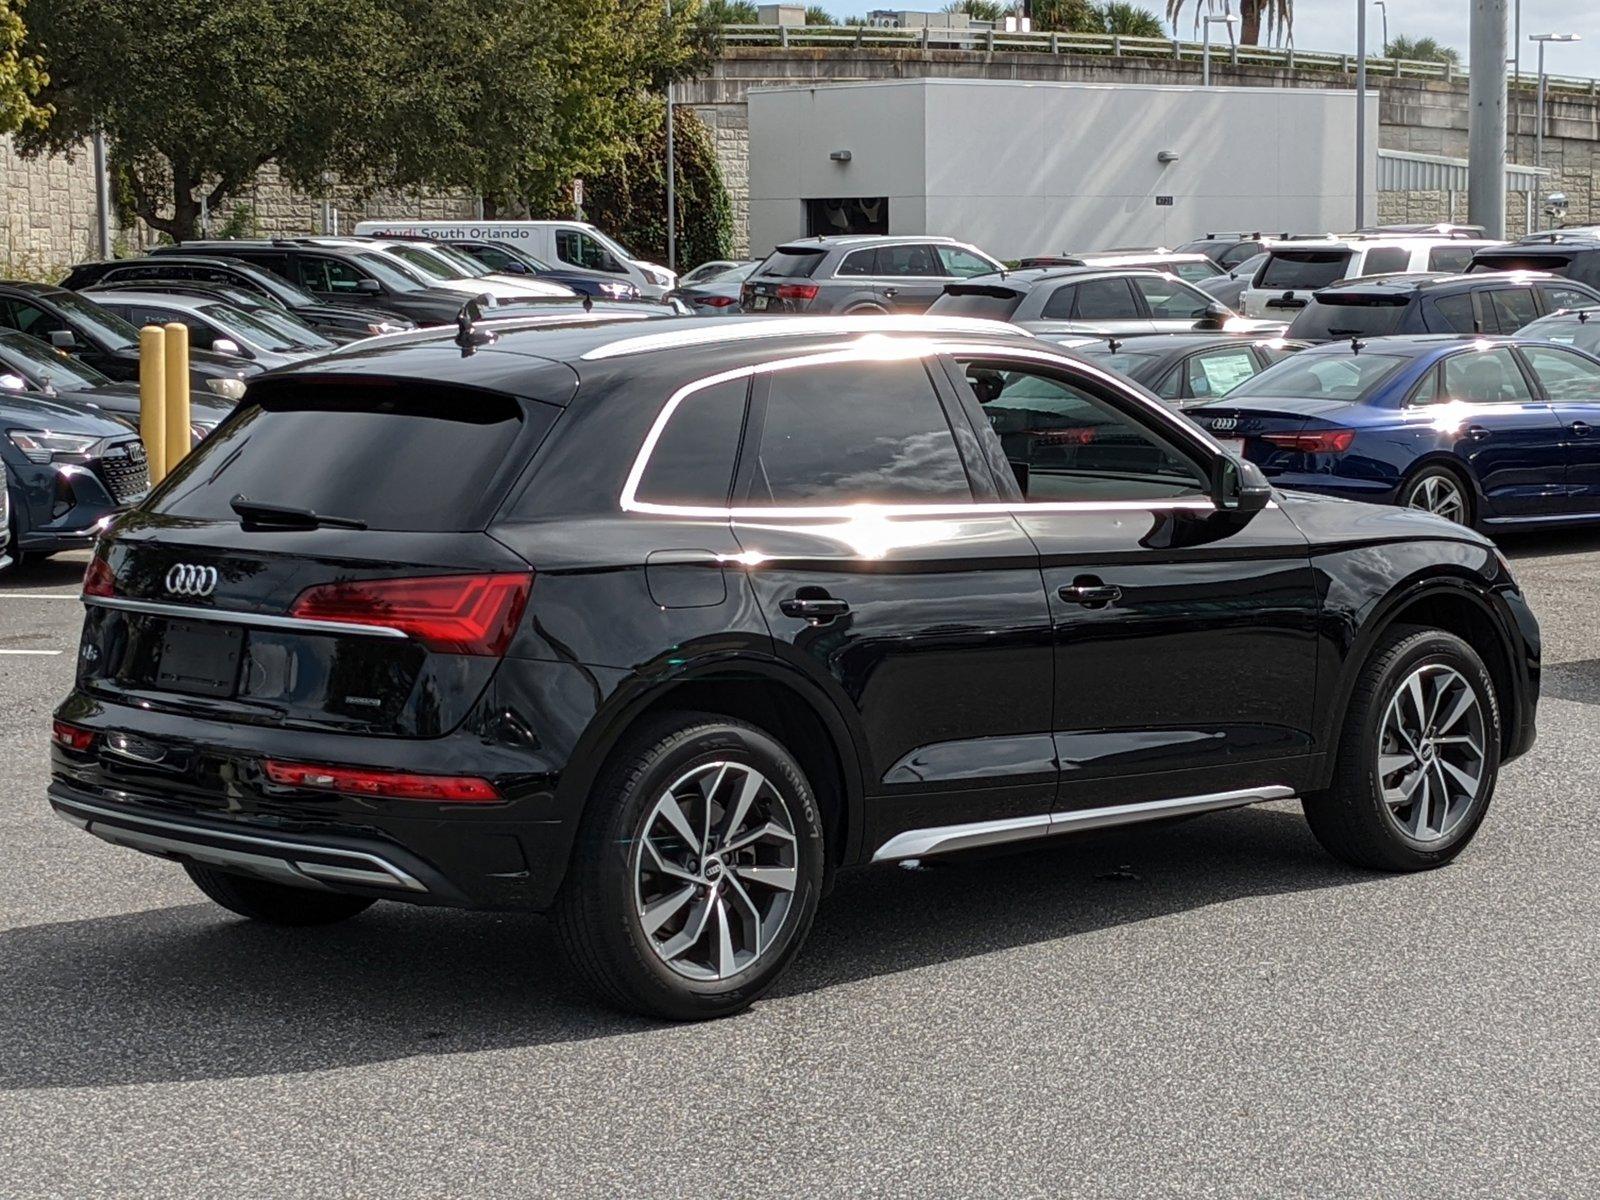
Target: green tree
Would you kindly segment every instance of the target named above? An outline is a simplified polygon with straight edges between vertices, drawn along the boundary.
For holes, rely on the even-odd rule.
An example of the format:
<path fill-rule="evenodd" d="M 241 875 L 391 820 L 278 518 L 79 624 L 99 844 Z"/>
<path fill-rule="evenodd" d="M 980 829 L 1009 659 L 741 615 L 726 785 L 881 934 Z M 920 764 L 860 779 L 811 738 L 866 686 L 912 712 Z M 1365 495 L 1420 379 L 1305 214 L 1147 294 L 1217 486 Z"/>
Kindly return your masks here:
<path fill-rule="evenodd" d="M 1162 38 L 1166 36 L 1165 29 L 1159 16 L 1155 12 L 1135 5 L 1114 0 L 1101 7 L 1100 13 L 1105 33 L 1130 37 Z"/>
<path fill-rule="evenodd" d="M 28 127 L 41 127 L 49 120 L 50 108 L 36 105 L 33 100 L 49 81 L 39 57 L 24 50 L 25 28 L 21 14 L 25 0 L 0 0 L 0 135 Z"/>
<path fill-rule="evenodd" d="M 1460 54 L 1456 49 L 1440 44 L 1434 37 L 1411 38 L 1400 34 L 1390 40 L 1383 51 L 1386 58 L 1460 65 Z"/>
<path fill-rule="evenodd" d="M 736 24 L 756 24 L 759 20 L 758 6 L 750 0 L 707 0 L 700 7 L 706 21 L 713 25 Z"/>
<path fill-rule="evenodd" d="M 1238 14 L 1240 18 L 1239 42 L 1246 45 L 1260 45 L 1264 33 L 1269 38 L 1276 37 L 1281 40 L 1292 38 L 1294 0 L 1240 0 Z M 1166 16 L 1176 30 L 1186 0 L 1168 0 Z M 1194 22 L 1197 29 L 1202 16 L 1215 10 L 1210 0 L 1195 0 Z"/>
<path fill-rule="evenodd" d="M 1035 0 L 1032 6 L 1034 30 L 1082 33 L 1103 33 L 1105 29 L 1104 20 L 1100 11 L 1088 0 Z"/>
<path fill-rule="evenodd" d="M 818 5 L 813 5 L 806 8 L 805 13 L 805 24 L 817 26 L 831 26 L 839 24 L 835 16 L 826 9 Z"/>
<path fill-rule="evenodd" d="M 943 11 L 951 13 L 964 13 L 972 19 L 993 22 L 997 24 L 1014 11 L 1013 6 L 1001 3 L 996 0 L 955 0 L 945 5 Z"/>
<path fill-rule="evenodd" d="M 636 254 L 663 263 L 666 257 L 665 134 L 664 105 L 655 104 L 633 148 L 599 174 L 585 178 L 585 216 L 615 236 Z M 689 106 L 676 106 L 674 124 L 676 228 L 678 262 L 681 267 L 728 256 L 732 237 L 732 212 L 709 130 Z M 569 215 L 570 209 L 556 206 L 535 211 L 550 217 Z"/>

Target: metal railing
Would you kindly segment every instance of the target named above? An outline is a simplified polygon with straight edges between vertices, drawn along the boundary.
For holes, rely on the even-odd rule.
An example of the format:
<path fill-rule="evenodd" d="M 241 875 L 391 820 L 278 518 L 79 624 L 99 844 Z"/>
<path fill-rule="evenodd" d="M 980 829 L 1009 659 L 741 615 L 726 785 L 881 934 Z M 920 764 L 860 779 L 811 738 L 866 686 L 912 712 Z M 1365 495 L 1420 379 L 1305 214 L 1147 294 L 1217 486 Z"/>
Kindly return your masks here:
<path fill-rule="evenodd" d="M 1197 41 L 1087 33 L 1049 32 L 1016 33 L 992 29 L 890 28 L 863 25 L 837 26 L 723 25 L 723 45 L 793 49 L 856 48 L 1091 55 L 1200 62 L 1204 46 Z M 1302 50 L 1293 47 L 1239 46 L 1212 43 L 1212 62 L 1350 74 L 1355 70 L 1356 55 Z M 1368 56 L 1368 73 L 1381 77 L 1466 81 L 1468 70 L 1455 64 Z M 1600 96 L 1600 81 L 1589 78 L 1546 75 L 1547 91 Z M 1510 80 L 1511 86 L 1534 90 L 1538 77 L 1524 72 Z"/>

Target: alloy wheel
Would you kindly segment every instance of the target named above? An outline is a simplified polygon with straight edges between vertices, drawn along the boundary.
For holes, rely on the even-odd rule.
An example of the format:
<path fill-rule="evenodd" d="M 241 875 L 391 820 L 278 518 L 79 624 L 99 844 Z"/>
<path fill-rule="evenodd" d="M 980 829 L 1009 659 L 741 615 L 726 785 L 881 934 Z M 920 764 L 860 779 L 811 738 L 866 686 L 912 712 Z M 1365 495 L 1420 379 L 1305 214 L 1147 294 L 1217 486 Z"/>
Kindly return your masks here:
<path fill-rule="evenodd" d="M 1486 768 L 1485 746 L 1486 724 L 1478 695 L 1466 678 L 1449 666 L 1433 662 L 1414 669 L 1399 686 L 1385 710 L 1378 747 L 1377 770 L 1385 810 L 1400 832 L 1416 842 L 1437 842 L 1451 835 L 1469 814 L 1480 793 Z"/>
<path fill-rule="evenodd" d="M 1412 488 L 1407 501 L 1407 507 L 1428 511 L 1457 523 L 1466 524 L 1467 504 L 1465 494 L 1459 482 L 1450 476 L 1442 474 L 1429 474 Z"/>
<path fill-rule="evenodd" d="M 797 837 L 787 801 L 764 775 L 744 763 L 716 762 L 694 768 L 674 782 L 656 802 L 645 820 L 635 856 L 636 911 L 646 938 L 657 956 L 674 972 L 692 980 L 720 981 L 748 968 L 773 947 L 792 905 L 799 880 Z"/>

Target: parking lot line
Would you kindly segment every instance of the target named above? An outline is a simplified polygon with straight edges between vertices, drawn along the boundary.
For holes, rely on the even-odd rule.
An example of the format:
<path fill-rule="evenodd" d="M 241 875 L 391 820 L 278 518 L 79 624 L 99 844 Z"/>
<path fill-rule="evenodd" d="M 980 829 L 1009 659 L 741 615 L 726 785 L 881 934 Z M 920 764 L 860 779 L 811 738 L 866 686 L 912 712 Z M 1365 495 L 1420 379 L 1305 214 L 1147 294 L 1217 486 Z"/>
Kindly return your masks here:
<path fill-rule="evenodd" d="M 0 655 L 29 656 L 56 656 L 65 652 L 58 649 L 8 649 L 0 648 Z"/>
<path fill-rule="evenodd" d="M 80 598 L 79 593 L 64 594 L 60 593 L 40 593 L 24 591 L 20 592 L 0 592 L 0 599 L 50 599 L 75 600 Z"/>

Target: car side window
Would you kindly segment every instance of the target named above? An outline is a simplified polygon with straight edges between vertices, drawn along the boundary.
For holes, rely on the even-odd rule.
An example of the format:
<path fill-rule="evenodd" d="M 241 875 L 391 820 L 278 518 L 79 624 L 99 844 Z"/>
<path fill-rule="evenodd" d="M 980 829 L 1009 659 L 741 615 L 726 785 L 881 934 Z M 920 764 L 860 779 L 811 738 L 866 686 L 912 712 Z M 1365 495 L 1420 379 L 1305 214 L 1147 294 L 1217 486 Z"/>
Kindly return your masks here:
<path fill-rule="evenodd" d="M 1569 350 L 1528 344 L 1523 349 L 1524 357 L 1550 399 L 1593 402 L 1600 401 L 1600 364 L 1584 356 Z"/>
<path fill-rule="evenodd" d="M 750 381 L 746 377 L 703 388 L 687 395 L 672 412 L 652 448 L 636 492 L 637 500 L 657 504 L 726 507 L 730 496 Z"/>
<path fill-rule="evenodd" d="M 69 329 L 68 325 L 57 317 L 41 308 L 23 301 L 13 300 L 4 303 L 0 313 L 0 324 L 48 341 L 50 332 Z"/>
<path fill-rule="evenodd" d="M 1538 317 L 1531 289 L 1521 287 L 1491 290 L 1487 294 L 1495 315 L 1500 333 L 1513 333 Z"/>
<path fill-rule="evenodd" d="M 1207 482 L 1199 466 L 1137 422 L 1087 390 L 1055 375 L 973 360 L 963 365 L 965 376 L 1010 462 L 1026 466 L 1025 500 L 1037 503 L 1076 501 L 1158 500 L 1207 495 Z"/>
<path fill-rule="evenodd" d="M 564 262 L 585 269 L 626 274 L 626 269 L 597 239 L 581 229 L 562 228 L 555 231 L 556 256 Z"/>
<path fill-rule="evenodd" d="M 1190 393 L 1197 398 L 1213 398 L 1223 396 L 1256 373 L 1255 359 L 1247 348 L 1208 351 L 1192 356 L 1188 363 L 1188 380 Z"/>
<path fill-rule="evenodd" d="M 1152 389 L 1161 399 L 1175 401 L 1182 398 L 1186 376 L 1184 368 L 1180 366 L 1174 366 L 1166 372 Z"/>
<path fill-rule="evenodd" d="M 1228 270 L 1261 253 L 1261 244 L 1256 242 L 1245 242 L 1230 248 L 1222 254 L 1218 261 L 1218 265 Z"/>
<path fill-rule="evenodd" d="M 1469 291 L 1437 297 L 1431 304 L 1435 319 L 1427 322 L 1429 329 L 1438 332 L 1475 333 L 1477 329 L 1473 298 Z"/>
<path fill-rule="evenodd" d="M 977 255 L 960 247 L 938 246 L 936 250 L 941 263 L 942 273 L 949 276 L 964 278 L 994 273 L 995 268 L 993 264 Z"/>
<path fill-rule="evenodd" d="M 1439 370 L 1437 366 L 1429 370 L 1422 380 L 1415 387 L 1405 403 L 1412 406 L 1428 406 L 1443 402 L 1446 398 L 1440 390 Z"/>
<path fill-rule="evenodd" d="M 745 502 L 751 505 L 837 505 L 875 503 L 946 503 L 971 501 L 972 491 L 953 433 L 925 364 L 919 360 L 873 363 L 854 362 L 779 370 L 770 375 L 764 412 L 748 477 Z"/>
<path fill-rule="evenodd" d="M 1504 346 L 1456 354 L 1445 360 L 1443 367 L 1443 392 L 1446 400 L 1477 404 L 1524 403 L 1534 400 L 1529 387 L 1510 350 Z"/>
<path fill-rule="evenodd" d="M 1410 267 L 1410 249 L 1399 247 L 1380 248 L 1368 249 L 1361 270 L 1361 275 L 1372 275 L 1404 272 Z"/>
<path fill-rule="evenodd" d="M 1097 320 L 1126 320 L 1139 319 L 1142 315 L 1126 280 L 1122 278 L 1089 279 L 1077 285 L 1076 303 L 1072 315 L 1075 319 L 1090 321 Z"/>
<path fill-rule="evenodd" d="M 932 247 L 924 244 L 879 247 L 877 253 L 877 274 L 887 277 L 928 277 L 941 274 Z"/>
<path fill-rule="evenodd" d="M 1456 245 L 1442 245 L 1432 247 L 1429 252 L 1427 270 L 1434 271 L 1456 273 L 1464 273 L 1472 260 L 1473 251 L 1471 247 Z"/>
<path fill-rule="evenodd" d="M 1041 312 L 1041 318 L 1047 320 L 1071 320 L 1077 294 L 1077 285 L 1063 285 L 1055 288 L 1048 296 Z"/>
<path fill-rule="evenodd" d="M 1547 312 L 1565 308 L 1580 308 L 1592 305 L 1595 301 L 1592 297 L 1569 286 L 1553 283 L 1543 283 L 1538 285 L 1537 289 Z"/>
<path fill-rule="evenodd" d="M 876 259 L 877 253 L 875 249 L 866 249 L 852 252 L 845 256 L 836 273 L 840 276 L 873 276 L 876 272 Z"/>
<path fill-rule="evenodd" d="M 1175 279 L 1158 276 L 1137 276 L 1132 279 L 1133 285 L 1143 296 L 1150 309 L 1151 316 L 1158 319 L 1200 320 L 1213 300 L 1210 296 Z"/>

